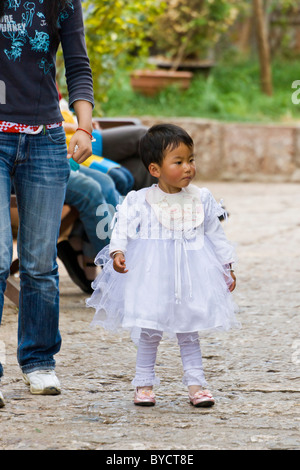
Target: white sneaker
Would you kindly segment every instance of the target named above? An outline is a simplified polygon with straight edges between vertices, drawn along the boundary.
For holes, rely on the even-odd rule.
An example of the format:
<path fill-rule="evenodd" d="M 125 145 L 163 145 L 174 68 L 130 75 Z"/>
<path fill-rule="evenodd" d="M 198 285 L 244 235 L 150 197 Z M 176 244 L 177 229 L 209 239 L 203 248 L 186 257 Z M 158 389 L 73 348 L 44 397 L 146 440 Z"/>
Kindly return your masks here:
<path fill-rule="evenodd" d="M 0 408 L 2 408 L 6 405 L 5 404 L 4 398 L 1 392 L 0 393 Z"/>
<path fill-rule="evenodd" d="M 54 370 L 37 370 L 27 374 L 23 374 L 23 379 L 26 385 L 30 385 L 30 391 L 32 394 L 49 395 L 57 395 L 61 393 L 60 383 L 56 375 Z"/>

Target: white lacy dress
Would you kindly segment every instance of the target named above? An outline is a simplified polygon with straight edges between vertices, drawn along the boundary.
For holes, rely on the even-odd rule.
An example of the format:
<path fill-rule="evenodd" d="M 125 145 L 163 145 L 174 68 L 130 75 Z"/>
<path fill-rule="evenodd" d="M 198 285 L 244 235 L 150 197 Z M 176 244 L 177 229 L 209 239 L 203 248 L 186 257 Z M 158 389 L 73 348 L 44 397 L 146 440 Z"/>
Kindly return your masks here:
<path fill-rule="evenodd" d="M 208 189 L 190 185 L 175 194 L 164 193 L 156 184 L 148 188 L 130 192 L 121 205 L 116 208 L 115 223 L 110 244 L 97 255 L 95 263 L 104 267 L 92 285 L 94 292 L 86 304 L 96 310 L 92 325 L 100 324 L 108 330 L 117 331 L 120 327 L 130 330 L 133 341 L 137 343 L 140 335 L 141 328 L 163 331 L 173 338 L 178 333 L 194 332 L 207 333 L 213 330 L 227 330 L 233 327 L 240 327 L 235 317 L 236 306 L 228 287 L 232 281 L 227 265 L 235 261 L 234 248 L 225 235 L 218 217 L 225 212 L 217 203 Z M 117 273 L 113 268 L 113 262 L 109 254 L 119 250 L 125 253 L 127 273 Z"/>

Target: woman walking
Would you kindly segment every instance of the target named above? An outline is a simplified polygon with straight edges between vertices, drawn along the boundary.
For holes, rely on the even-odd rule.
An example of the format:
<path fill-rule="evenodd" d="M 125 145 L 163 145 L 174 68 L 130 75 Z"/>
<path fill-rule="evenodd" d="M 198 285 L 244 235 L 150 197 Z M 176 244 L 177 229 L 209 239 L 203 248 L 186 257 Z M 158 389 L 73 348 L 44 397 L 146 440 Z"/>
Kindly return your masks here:
<path fill-rule="evenodd" d="M 24 380 L 34 394 L 60 394 L 60 383 L 56 376 L 54 355 L 60 350 L 61 338 L 58 327 L 59 315 L 59 285 L 56 247 L 61 215 L 70 168 L 68 157 L 73 157 L 79 164 L 91 155 L 93 92 L 92 76 L 85 44 L 81 0 L 0 0 L 0 81 L 3 90 L 0 109 L 0 321 L 2 314 L 5 288 L 12 257 L 12 240 L 10 218 L 10 197 L 12 187 L 17 197 L 19 217 L 18 252 L 20 263 L 20 291 L 18 337 L 18 361 L 22 371 Z M 55 66 L 57 50 L 60 42 L 63 50 L 69 96 L 69 104 L 75 111 L 78 121 L 78 128 L 67 149 L 55 79 Z M 0 363 L 0 377 L 4 374 Z M 3 407 L 4 401 L 1 397 L 0 402 Z"/>

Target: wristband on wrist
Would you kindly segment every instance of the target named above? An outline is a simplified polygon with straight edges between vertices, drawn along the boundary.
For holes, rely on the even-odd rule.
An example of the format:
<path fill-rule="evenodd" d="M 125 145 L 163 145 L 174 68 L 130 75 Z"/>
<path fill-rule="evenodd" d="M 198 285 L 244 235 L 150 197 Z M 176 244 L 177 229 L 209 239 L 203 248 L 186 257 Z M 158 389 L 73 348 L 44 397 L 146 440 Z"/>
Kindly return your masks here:
<path fill-rule="evenodd" d="M 93 139 L 93 138 L 92 134 L 88 131 L 82 128 L 80 128 L 78 127 L 76 131 L 82 131 L 89 135 L 91 139 L 92 141 Z"/>

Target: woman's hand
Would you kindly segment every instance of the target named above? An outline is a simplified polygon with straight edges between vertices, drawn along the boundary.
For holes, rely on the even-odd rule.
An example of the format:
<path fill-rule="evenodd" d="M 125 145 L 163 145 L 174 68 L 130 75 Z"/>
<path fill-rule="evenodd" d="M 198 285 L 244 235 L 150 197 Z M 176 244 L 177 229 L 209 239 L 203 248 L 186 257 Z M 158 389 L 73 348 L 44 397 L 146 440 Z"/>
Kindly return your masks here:
<path fill-rule="evenodd" d="M 114 255 L 115 254 L 112 254 L 113 258 L 113 267 L 117 273 L 127 273 L 128 271 L 126 268 L 125 258 L 123 253 L 118 252 Z"/>
<path fill-rule="evenodd" d="M 86 159 L 92 155 L 92 144 L 91 139 L 92 129 L 92 105 L 90 102 L 83 100 L 78 100 L 73 103 L 73 107 L 76 115 L 78 124 L 78 128 L 72 137 L 69 144 L 68 154 L 67 157 L 72 158 L 78 163 L 83 163 Z M 85 130 L 80 130 L 79 128 L 83 129 Z"/>
<path fill-rule="evenodd" d="M 73 158 L 78 164 L 83 163 L 86 159 L 92 155 L 92 145 L 91 140 L 88 134 L 81 130 L 77 130 L 70 140 L 67 158 Z"/>

